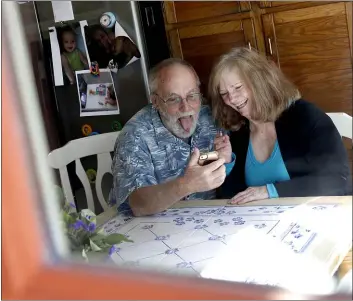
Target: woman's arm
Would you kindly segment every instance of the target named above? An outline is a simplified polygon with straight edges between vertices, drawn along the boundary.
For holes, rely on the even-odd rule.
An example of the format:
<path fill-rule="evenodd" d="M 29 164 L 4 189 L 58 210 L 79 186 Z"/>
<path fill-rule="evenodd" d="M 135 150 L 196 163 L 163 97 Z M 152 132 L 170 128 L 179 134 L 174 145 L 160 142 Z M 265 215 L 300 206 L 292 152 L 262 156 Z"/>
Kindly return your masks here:
<path fill-rule="evenodd" d="M 313 126 L 308 129 L 310 135 L 301 141 L 309 143 L 308 154 L 303 158 L 298 158 L 297 162 L 291 162 L 291 165 L 294 166 L 299 173 L 302 168 L 310 171 L 306 175 L 302 176 L 294 177 L 290 180 L 273 184 L 278 192 L 279 197 L 299 197 L 314 196 L 343 195 L 351 193 L 351 178 L 347 154 L 340 135 L 331 119 L 323 112 L 318 110 L 312 114 L 313 122 L 309 123 Z"/>
<path fill-rule="evenodd" d="M 68 60 L 64 54 L 62 54 L 61 57 L 62 64 L 64 71 L 70 82 L 70 84 L 74 84 L 76 80 L 75 75 L 72 70 L 68 61 Z"/>

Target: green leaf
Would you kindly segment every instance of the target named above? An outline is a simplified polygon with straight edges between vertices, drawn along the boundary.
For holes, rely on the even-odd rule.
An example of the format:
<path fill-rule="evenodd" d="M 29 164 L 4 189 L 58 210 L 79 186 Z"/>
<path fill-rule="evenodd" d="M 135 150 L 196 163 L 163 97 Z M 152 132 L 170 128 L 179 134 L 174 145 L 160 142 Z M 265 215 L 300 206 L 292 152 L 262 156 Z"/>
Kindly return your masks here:
<path fill-rule="evenodd" d="M 104 240 L 106 237 L 105 235 L 101 234 L 97 233 L 99 234 L 96 234 L 89 238 L 94 242 L 96 242 Z"/>
<path fill-rule="evenodd" d="M 97 252 L 98 251 L 102 251 L 102 249 L 93 242 L 90 240 L 90 246 L 92 250 L 93 251 Z"/>
<path fill-rule="evenodd" d="M 70 225 L 76 222 L 77 218 L 76 220 L 75 216 L 73 216 L 65 212 L 63 214 L 63 218 L 64 222 L 68 225 Z"/>
<path fill-rule="evenodd" d="M 104 240 L 107 244 L 112 245 L 119 244 L 123 242 L 123 241 L 128 242 L 134 242 L 131 240 L 127 239 L 124 235 L 116 233 L 115 233 L 108 235 Z"/>

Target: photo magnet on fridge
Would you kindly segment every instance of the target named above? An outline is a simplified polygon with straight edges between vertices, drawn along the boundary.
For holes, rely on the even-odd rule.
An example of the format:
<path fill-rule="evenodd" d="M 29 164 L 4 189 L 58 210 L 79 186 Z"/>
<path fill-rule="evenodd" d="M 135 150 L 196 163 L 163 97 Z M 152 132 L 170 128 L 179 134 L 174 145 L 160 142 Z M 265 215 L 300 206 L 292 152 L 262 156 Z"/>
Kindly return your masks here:
<path fill-rule="evenodd" d="M 74 85 L 76 82 L 75 72 L 89 69 L 90 63 L 85 43 L 85 39 L 82 33 L 82 28 L 79 22 L 75 22 L 73 23 L 49 28 L 49 32 L 51 48 L 53 67 L 55 84 L 56 86 L 69 85 Z"/>
<path fill-rule="evenodd" d="M 117 20 L 117 17 L 112 12 L 106 12 L 98 18 L 98 23 L 86 26 L 84 29 L 85 36 L 89 57 L 91 62 L 97 62 L 100 68 L 108 68 L 115 72 L 119 69 L 123 68 L 137 60 L 141 57 L 139 49 L 126 32 Z"/>
<path fill-rule="evenodd" d="M 116 115 L 120 113 L 120 111 L 116 91 L 113 79 L 110 69 L 100 69 L 100 73 L 98 77 L 91 74 L 90 70 L 78 71 L 76 73 L 76 78 L 78 94 L 78 98 L 80 105 L 80 117 L 90 116 L 111 115 Z"/>

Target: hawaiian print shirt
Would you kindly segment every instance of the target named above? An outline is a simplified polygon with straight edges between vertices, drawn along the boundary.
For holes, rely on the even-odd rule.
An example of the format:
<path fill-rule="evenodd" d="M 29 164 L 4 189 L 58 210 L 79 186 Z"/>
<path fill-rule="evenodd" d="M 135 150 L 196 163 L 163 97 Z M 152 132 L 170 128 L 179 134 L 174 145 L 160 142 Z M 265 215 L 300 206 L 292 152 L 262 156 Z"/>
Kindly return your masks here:
<path fill-rule="evenodd" d="M 201 107 L 196 129 L 190 140 L 190 145 L 172 134 L 163 124 L 160 118 L 158 111 L 151 105 L 147 105 L 130 119 L 126 124 L 120 133 L 116 142 L 112 166 L 113 180 L 113 185 L 110 195 L 110 203 L 115 203 L 122 205 L 120 210 L 130 209 L 127 201 L 130 194 L 135 190 L 139 188 L 163 183 L 182 176 L 187 165 L 192 150 L 196 147 L 202 152 L 211 151 L 213 148 L 214 139 L 218 130 L 215 125 L 212 117 L 210 108 L 206 106 Z M 206 199 L 212 199 L 216 197 L 215 190 L 205 192 L 192 194 L 186 197 L 185 200 Z"/>

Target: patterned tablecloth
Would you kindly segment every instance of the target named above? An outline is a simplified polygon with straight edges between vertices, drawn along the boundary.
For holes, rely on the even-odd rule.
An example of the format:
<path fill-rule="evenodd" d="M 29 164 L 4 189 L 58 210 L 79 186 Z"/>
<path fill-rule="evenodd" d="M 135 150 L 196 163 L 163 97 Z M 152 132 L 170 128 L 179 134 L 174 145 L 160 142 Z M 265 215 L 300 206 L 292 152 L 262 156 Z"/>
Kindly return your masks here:
<path fill-rule="evenodd" d="M 172 208 L 153 216 L 135 218 L 121 213 L 113 217 L 113 211 L 100 217 L 100 222 L 106 233 L 121 233 L 134 242 L 127 242 L 117 245 L 111 259 L 117 264 L 150 268 L 168 272 L 199 276 L 202 271 L 212 260 L 218 254 L 227 248 L 230 241 L 243 229 L 252 228 L 298 254 L 306 254 L 326 264 L 328 271 L 332 274 L 337 268 L 343 259 L 342 252 L 346 254 L 350 246 L 341 242 L 347 242 L 347 236 L 339 241 L 341 250 L 337 252 L 337 231 L 341 231 L 339 226 L 334 232 L 322 227 L 329 220 L 334 223 L 333 219 L 344 221 L 341 228 L 353 222 L 346 216 L 342 217 L 342 211 L 346 212 L 346 208 L 339 199 L 331 198 L 331 202 L 322 198 L 315 198 L 315 203 L 309 203 L 302 198 L 300 203 L 297 199 L 285 199 L 280 205 L 271 203 L 263 204 L 254 203 L 249 206 L 226 206 L 223 200 L 198 202 L 181 202 L 175 206 L 181 208 Z M 202 207 L 197 205 L 206 203 L 212 206 Z M 297 206 L 304 203 L 306 206 Z M 345 247 L 346 251 L 342 251 Z"/>

